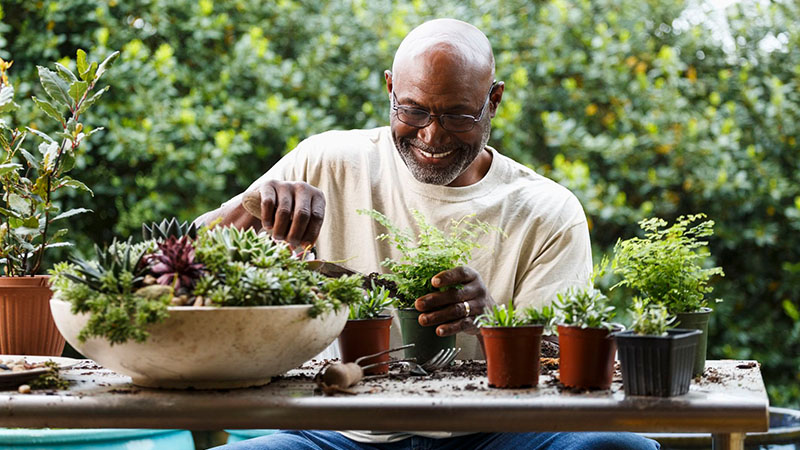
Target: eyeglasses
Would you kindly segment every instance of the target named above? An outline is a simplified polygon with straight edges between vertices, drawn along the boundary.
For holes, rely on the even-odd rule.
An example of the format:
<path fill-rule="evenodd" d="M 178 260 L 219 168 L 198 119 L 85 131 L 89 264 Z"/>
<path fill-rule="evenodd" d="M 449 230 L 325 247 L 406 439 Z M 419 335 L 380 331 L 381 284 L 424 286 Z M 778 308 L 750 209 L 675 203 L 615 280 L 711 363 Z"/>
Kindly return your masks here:
<path fill-rule="evenodd" d="M 477 117 L 465 114 L 432 114 L 426 110 L 404 105 L 397 105 L 398 101 L 394 92 L 392 92 L 392 108 L 395 112 L 398 119 L 405 124 L 417 128 L 424 128 L 431 124 L 434 118 L 438 119 L 440 125 L 446 130 L 453 132 L 466 132 L 472 130 L 477 122 L 481 120 L 485 112 L 492 93 L 497 83 L 496 79 L 491 86 L 486 99 Z"/>

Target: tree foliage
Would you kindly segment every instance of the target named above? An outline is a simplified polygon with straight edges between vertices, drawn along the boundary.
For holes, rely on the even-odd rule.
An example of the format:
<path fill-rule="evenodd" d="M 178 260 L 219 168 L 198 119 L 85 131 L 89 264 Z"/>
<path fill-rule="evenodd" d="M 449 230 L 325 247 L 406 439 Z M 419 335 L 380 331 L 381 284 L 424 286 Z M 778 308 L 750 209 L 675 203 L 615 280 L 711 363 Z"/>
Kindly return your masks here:
<path fill-rule="evenodd" d="M 709 249 L 728 276 L 714 286 L 716 295 L 725 299 L 711 317 L 710 358 L 755 358 L 761 362 L 773 405 L 800 406 L 800 160 L 797 141 L 800 124 L 800 6 L 789 0 L 737 2 L 726 9 L 728 35 L 707 25 L 709 13 L 694 2 L 615 0 L 548 0 L 369 2 L 364 1 L 148 0 L 1 0 L 0 57 L 15 61 L 16 98 L 41 97 L 34 66 L 72 54 L 80 47 L 97 56 L 122 50 L 114 71 L 103 78 L 112 86 L 87 121 L 103 123 L 108 130 L 89 141 L 74 174 L 95 190 L 93 213 L 72 221 L 71 228 L 83 234 L 82 246 L 136 232 L 143 223 L 175 215 L 189 220 L 241 190 L 305 136 L 333 128 L 361 128 L 386 124 L 389 107 L 382 74 L 404 34 L 427 18 L 448 16 L 463 19 L 481 28 L 492 41 L 497 59 L 497 76 L 507 87 L 493 127 L 492 144 L 500 151 L 565 184 L 579 196 L 588 214 L 596 254 L 607 253 L 616 241 L 637 235 L 637 221 L 655 215 L 671 222 L 680 215 L 704 212 L 717 224 Z M 47 124 L 43 113 L 25 105 L 15 113 L 17 122 Z M 63 211 L 84 203 L 65 198 Z M 76 62 L 66 58 L 60 62 L 74 70 Z"/>

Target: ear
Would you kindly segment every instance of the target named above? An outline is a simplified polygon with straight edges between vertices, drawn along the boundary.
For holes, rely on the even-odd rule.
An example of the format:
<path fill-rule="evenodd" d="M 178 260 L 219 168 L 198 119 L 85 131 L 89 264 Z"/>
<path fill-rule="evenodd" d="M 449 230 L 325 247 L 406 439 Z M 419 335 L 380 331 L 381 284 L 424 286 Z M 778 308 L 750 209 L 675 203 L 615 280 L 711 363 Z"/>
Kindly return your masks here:
<path fill-rule="evenodd" d="M 387 92 L 390 94 L 392 93 L 392 74 L 390 70 L 385 70 L 384 75 L 385 76 Z"/>
<path fill-rule="evenodd" d="M 502 98 L 504 90 L 504 81 L 498 81 L 490 97 L 490 117 L 494 118 Z"/>

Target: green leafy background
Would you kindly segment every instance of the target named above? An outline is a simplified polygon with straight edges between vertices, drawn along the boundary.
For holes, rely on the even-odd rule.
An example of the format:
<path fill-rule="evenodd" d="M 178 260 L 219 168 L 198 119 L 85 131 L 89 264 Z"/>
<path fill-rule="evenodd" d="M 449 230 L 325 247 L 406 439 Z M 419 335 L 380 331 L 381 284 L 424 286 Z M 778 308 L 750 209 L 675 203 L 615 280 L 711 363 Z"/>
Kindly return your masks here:
<path fill-rule="evenodd" d="M 189 220 L 240 191 L 304 137 L 327 129 L 372 127 L 387 124 L 388 102 L 381 72 L 390 66 L 394 49 L 410 29 L 428 18 L 450 16 L 475 24 L 491 38 L 497 59 L 497 76 L 508 86 L 493 129 L 492 144 L 503 152 L 568 186 L 579 196 L 589 217 L 596 258 L 609 251 L 617 239 L 634 236 L 638 220 L 654 214 L 671 220 L 683 213 L 704 212 L 717 223 L 710 250 L 728 276 L 715 281 L 714 295 L 725 299 L 712 316 L 709 357 L 759 359 L 773 405 L 800 407 L 800 149 L 797 142 L 800 117 L 800 7 L 791 0 L 738 2 L 719 13 L 727 19 L 728 35 L 709 25 L 715 12 L 693 3 L 647 0 L 538 0 L 371 2 L 364 1 L 156 0 L 1 0 L 0 57 L 16 61 L 10 72 L 21 107 L 10 122 L 46 129 L 48 122 L 27 98 L 42 95 L 34 68 L 58 61 L 74 69 L 76 48 L 84 48 L 94 60 L 120 49 L 122 54 L 104 79 L 112 88 L 84 119 L 87 125 L 107 127 L 88 141 L 73 175 L 95 190 L 94 199 L 80 193 L 61 198 L 65 209 L 84 206 L 96 212 L 71 219 L 72 236 L 85 253 L 92 242 L 109 242 L 114 235 L 138 234 L 141 223 L 176 215 Z"/>

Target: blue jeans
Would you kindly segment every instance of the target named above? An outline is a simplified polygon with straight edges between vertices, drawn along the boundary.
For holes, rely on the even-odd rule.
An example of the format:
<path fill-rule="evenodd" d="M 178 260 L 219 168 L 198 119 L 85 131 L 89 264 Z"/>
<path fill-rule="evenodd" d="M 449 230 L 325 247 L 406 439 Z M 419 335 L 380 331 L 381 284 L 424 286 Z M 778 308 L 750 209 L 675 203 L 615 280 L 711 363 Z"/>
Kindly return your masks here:
<path fill-rule="evenodd" d="M 460 450 L 464 449 L 555 450 L 582 450 L 586 449 L 599 450 L 658 450 L 661 446 L 656 442 L 632 433 L 614 432 L 569 432 L 547 433 L 478 433 L 457 437 L 438 439 L 415 436 L 393 443 L 379 444 L 366 444 L 353 441 L 334 431 L 306 430 L 283 430 L 277 433 L 216 448 L 220 450 L 293 450 L 302 449 L 325 450 L 330 449 L 353 450 Z"/>

